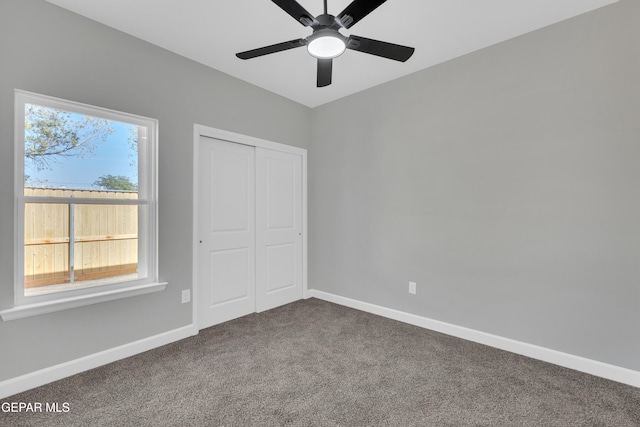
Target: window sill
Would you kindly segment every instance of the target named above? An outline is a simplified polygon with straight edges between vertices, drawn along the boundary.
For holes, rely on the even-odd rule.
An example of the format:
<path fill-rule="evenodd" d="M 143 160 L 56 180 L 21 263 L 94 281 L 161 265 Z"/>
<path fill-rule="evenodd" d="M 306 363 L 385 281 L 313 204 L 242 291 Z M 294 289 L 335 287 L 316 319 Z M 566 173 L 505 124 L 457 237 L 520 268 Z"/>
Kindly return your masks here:
<path fill-rule="evenodd" d="M 140 285 L 127 288 L 101 292 L 39 303 L 24 305 L 20 305 L 6 310 L 0 311 L 0 316 L 3 321 L 7 321 L 49 313 L 115 300 L 164 290 L 168 283 L 163 282 Z"/>

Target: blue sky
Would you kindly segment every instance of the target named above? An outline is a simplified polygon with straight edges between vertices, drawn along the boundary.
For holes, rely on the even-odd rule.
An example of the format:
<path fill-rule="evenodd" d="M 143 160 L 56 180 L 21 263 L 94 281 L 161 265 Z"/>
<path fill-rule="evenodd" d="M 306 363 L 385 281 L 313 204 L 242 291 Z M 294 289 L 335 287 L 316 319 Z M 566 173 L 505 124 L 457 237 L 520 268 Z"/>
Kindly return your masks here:
<path fill-rule="evenodd" d="M 50 167 L 39 171 L 28 162 L 25 162 L 25 175 L 29 176 L 28 186 L 33 186 L 55 188 L 68 188 L 81 189 L 94 188 L 93 183 L 102 175 L 127 176 L 133 184 L 138 183 L 137 161 L 133 166 L 131 155 L 135 154 L 128 143 L 129 130 L 133 125 L 120 122 L 111 121 L 111 126 L 114 131 L 105 141 L 98 142 L 94 151 L 82 157 L 76 157 L 62 158 L 51 163 Z"/>

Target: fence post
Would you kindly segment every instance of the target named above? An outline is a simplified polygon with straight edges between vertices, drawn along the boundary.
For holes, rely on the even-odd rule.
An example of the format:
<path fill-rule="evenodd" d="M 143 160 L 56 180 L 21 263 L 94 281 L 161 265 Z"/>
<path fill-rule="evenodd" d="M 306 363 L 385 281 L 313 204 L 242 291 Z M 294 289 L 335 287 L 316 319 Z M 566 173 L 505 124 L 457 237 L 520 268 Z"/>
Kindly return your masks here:
<path fill-rule="evenodd" d="M 74 217 L 75 215 L 75 203 L 69 203 L 69 268 L 70 282 L 72 285 L 75 281 L 75 275 L 74 271 L 75 267 L 74 263 L 75 259 L 74 251 L 75 247 L 75 231 L 74 227 L 75 221 Z M 73 197 L 73 195 L 70 196 Z"/>

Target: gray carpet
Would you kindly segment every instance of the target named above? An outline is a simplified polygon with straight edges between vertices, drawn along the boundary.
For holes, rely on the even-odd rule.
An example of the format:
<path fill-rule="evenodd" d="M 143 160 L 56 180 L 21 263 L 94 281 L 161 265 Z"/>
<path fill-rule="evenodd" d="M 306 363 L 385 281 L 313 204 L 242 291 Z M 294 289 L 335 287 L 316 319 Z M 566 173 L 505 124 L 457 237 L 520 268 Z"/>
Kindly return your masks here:
<path fill-rule="evenodd" d="M 12 426 L 338 426 L 640 426 L 640 389 L 617 383 L 311 298 L 259 314 L 255 314 L 201 331 L 199 335 L 8 398 L 6 402 L 68 402 L 70 411 L 66 413 L 14 414 L 0 413 L 0 425 Z"/>

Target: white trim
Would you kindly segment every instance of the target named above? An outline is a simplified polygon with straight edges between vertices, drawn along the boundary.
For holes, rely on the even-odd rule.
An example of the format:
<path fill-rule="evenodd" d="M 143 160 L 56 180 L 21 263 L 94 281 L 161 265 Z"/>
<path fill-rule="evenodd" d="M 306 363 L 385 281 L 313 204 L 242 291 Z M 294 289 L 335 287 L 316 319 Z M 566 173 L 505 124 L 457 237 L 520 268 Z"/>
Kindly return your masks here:
<path fill-rule="evenodd" d="M 307 219 L 308 215 L 307 211 L 308 197 L 307 176 L 308 174 L 306 149 L 302 159 L 302 214 L 302 232 L 303 236 L 302 247 L 303 254 L 302 255 L 302 264 L 303 298 L 305 299 L 309 298 L 308 279 L 308 223 Z"/>
<path fill-rule="evenodd" d="M 307 150 L 306 149 L 249 136 L 223 130 L 202 125 L 196 124 L 194 126 L 194 143 L 196 143 L 200 136 L 210 137 L 230 142 L 268 149 L 276 151 L 280 151 L 303 156 L 306 159 Z"/>
<path fill-rule="evenodd" d="M 114 204 L 123 205 L 137 205 L 142 206 L 149 205 L 150 201 L 143 199 L 126 199 L 104 198 L 100 199 L 92 198 L 70 197 L 49 197 L 25 196 L 21 199 L 26 203 L 59 203 L 63 204 L 67 203 L 86 204 L 105 204 L 110 205 Z"/>
<path fill-rule="evenodd" d="M 640 371 L 633 370 L 538 346 L 464 327 L 368 303 L 313 289 L 308 291 L 309 296 L 409 324 L 489 346 L 575 370 L 629 385 L 640 388 Z"/>
<path fill-rule="evenodd" d="M 73 112 L 103 118 L 114 121 L 124 121 L 128 123 L 140 126 L 148 127 L 150 121 L 158 122 L 157 120 L 139 115 L 87 104 L 75 101 L 59 98 L 19 89 L 15 89 L 14 92 L 16 99 L 20 98 L 20 102 L 25 103 L 35 102 L 37 105 L 69 111 L 69 107 L 73 107 Z M 21 125 L 24 126 L 24 121 Z"/>
<path fill-rule="evenodd" d="M 19 301 L 18 295 L 24 295 L 24 242 L 24 218 L 25 208 L 24 203 L 20 200 L 24 199 L 24 180 L 18 177 L 24 176 L 24 146 L 18 150 L 18 141 L 23 141 L 25 126 L 25 117 L 24 108 L 26 101 L 25 97 L 31 96 L 30 93 L 18 90 L 14 90 L 14 140 L 13 144 L 14 154 L 14 195 L 13 199 L 14 205 L 14 253 L 13 263 L 14 273 L 13 288 L 14 292 L 13 305 L 16 306 Z"/>
<path fill-rule="evenodd" d="M 199 142 L 200 134 L 199 125 L 195 124 L 194 129 L 193 158 L 192 166 L 193 170 L 192 197 L 192 210 L 193 214 L 192 229 L 192 275 L 191 294 L 192 316 L 192 323 L 199 331 L 198 322 L 198 311 L 197 307 L 198 297 L 197 274 L 198 268 L 198 247 L 199 243 L 198 234 L 198 222 L 199 218 L 198 214 L 199 174 Z"/>
<path fill-rule="evenodd" d="M 302 298 L 308 298 L 308 267 L 307 252 L 308 248 L 307 193 L 307 150 L 301 148 L 244 135 L 198 124 L 194 124 L 193 156 L 193 217 L 192 278 L 192 321 L 194 325 L 198 326 L 197 307 L 198 296 L 197 287 L 198 265 L 197 261 L 198 245 L 198 177 L 199 141 L 201 136 L 209 137 L 240 144 L 298 155 L 302 157 L 302 206 L 302 252 L 303 289 Z"/>
<path fill-rule="evenodd" d="M 0 399 L 74 375 L 92 369 L 166 345 L 198 334 L 197 330 L 193 324 L 136 341 L 53 366 L 0 382 Z"/>
<path fill-rule="evenodd" d="M 168 283 L 163 282 L 131 286 L 124 288 L 91 293 L 89 294 L 56 299 L 38 303 L 18 305 L 12 308 L 0 311 L 0 316 L 3 321 L 7 321 L 70 309 L 109 301 L 141 295 L 164 290 Z"/>

